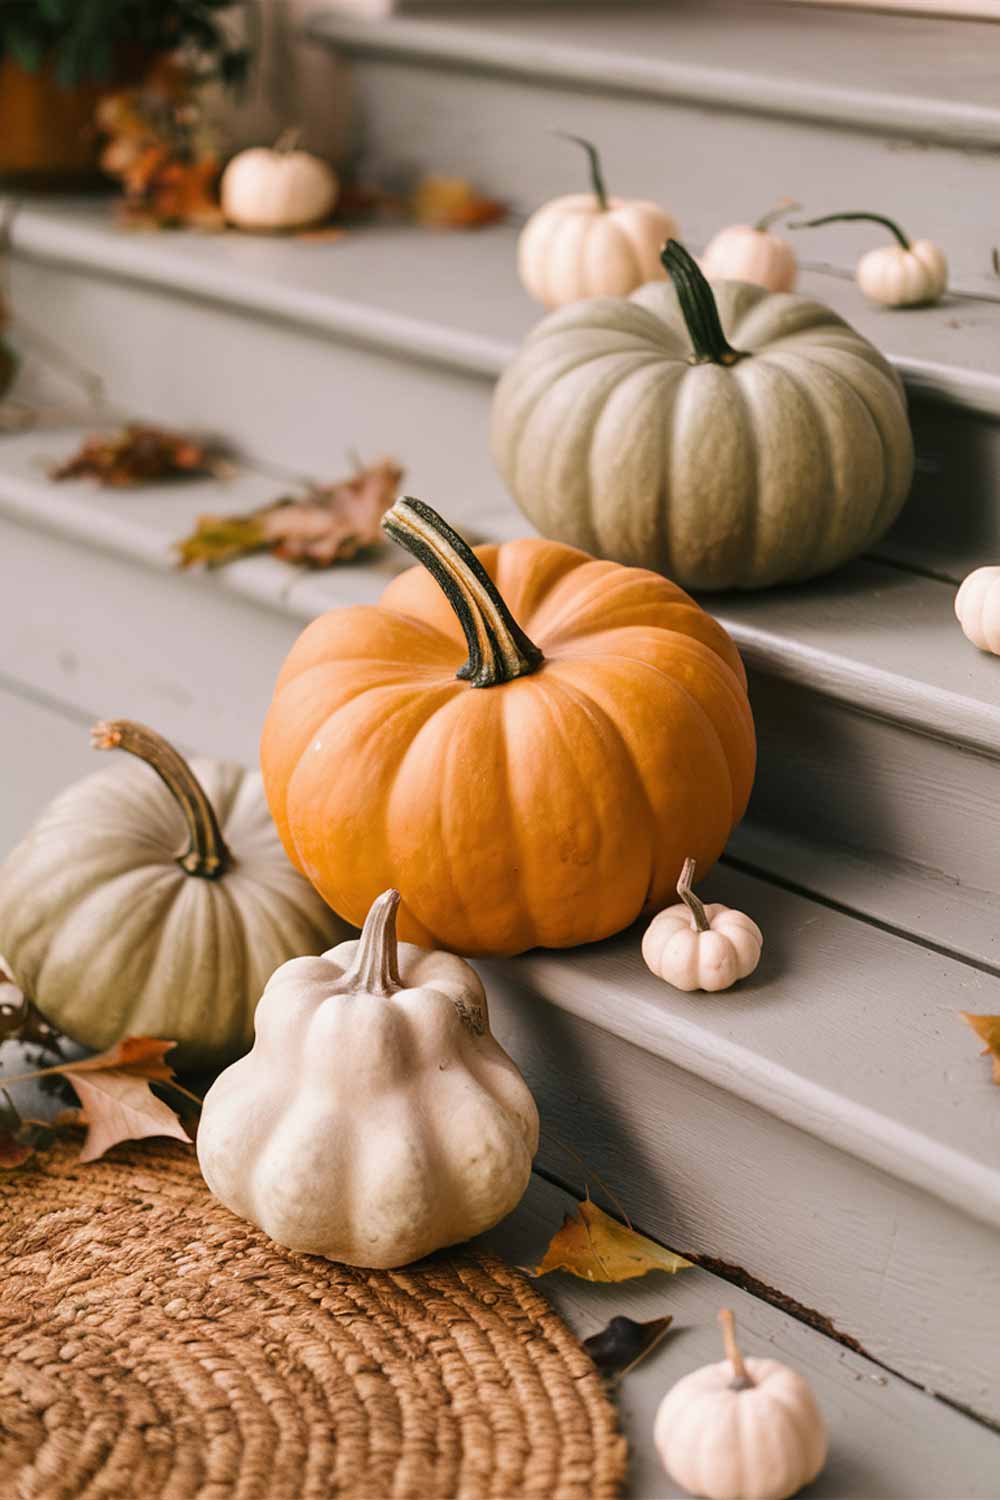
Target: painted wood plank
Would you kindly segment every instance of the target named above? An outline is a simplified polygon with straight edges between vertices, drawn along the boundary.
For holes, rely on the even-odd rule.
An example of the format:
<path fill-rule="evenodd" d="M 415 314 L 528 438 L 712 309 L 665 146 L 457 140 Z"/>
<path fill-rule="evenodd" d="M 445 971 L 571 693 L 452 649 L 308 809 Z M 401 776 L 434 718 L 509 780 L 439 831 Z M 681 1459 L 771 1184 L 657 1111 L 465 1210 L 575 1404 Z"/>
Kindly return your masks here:
<path fill-rule="evenodd" d="M 804 1493 L 813 1500 L 940 1500 L 946 1495 L 971 1500 L 995 1495 L 1000 1465 L 1000 1437 L 857 1354 L 706 1271 L 694 1270 L 672 1278 L 652 1277 L 613 1287 L 592 1286 L 557 1273 L 537 1283 L 581 1338 L 597 1331 L 620 1313 L 640 1321 L 668 1314 L 675 1320 L 665 1343 L 622 1382 L 620 1410 L 630 1449 L 629 1497 L 633 1500 L 679 1500 L 685 1493 L 665 1477 L 652 1444 L 653 1417 L 664 1392 L 688 1371 L 721 1358 L 716 1315 L 721 1306 L 733 1308 L 746 1353 L 781 1360 L 805 1374 L 815 1391 L 830 1433 L 830 1457 L 821 1478 Z M 518 1210 L 483 1241 L 497 1253 L 520 1265 L 537 1265 L 549 1237 L 574 1202 L 564 1191 L 536 1177 Z"/>

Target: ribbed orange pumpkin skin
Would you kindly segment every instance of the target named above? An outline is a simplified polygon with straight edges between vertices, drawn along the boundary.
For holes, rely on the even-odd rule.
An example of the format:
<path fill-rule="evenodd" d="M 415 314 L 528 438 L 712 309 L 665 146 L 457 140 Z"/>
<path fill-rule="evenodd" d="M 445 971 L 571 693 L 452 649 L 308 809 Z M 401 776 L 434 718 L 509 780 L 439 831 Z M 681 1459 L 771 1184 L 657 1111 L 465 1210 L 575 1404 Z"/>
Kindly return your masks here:
<path fill-rule="evenodd" d="M 679 588 L 652 572 L 598 560 L 560 543 L 529 539 L 474 549 L 518 622 L 546 657 L 537 672 L 483 689 L 455 677 L 468 652 L 455 614 L 431 576 L 418 565 L 393 580 L 377 606 L 333 609 L 306 628 L 280 673 L 262 737 L 262 770 L 269 804 L 289 856 L 339 914 L 359 926 L 376 895 L 391 885 L 401 890 L 400 937 L 465 953 L 507 955 L 538 946 L 568 947 L 607 937 L 669 899 L 686 856 L 695 858 L 700 876 L 715 862 L 747 804 L 755 765 L 755 738 L 742 663 L 727 633 Z"/>

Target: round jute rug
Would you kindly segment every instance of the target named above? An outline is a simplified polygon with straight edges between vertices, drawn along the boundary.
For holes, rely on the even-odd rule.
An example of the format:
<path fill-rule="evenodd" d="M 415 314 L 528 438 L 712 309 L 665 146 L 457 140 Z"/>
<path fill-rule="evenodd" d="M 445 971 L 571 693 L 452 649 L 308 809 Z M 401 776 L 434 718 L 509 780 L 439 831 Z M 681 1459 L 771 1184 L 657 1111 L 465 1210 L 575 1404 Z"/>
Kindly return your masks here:
<path fill-rule="evenodd" d="M 493 1257 L 471 1250 L 445 1252 L 400 1272 L 364 1272 L 284 1251 L 214 1202 L 201 1180 L 193 1153 L 169 1142 L 116 1148 L 106 1160 L 79 1167 L 70 1148 L 56 1148 L 16 1172 L 0 1172 L 0 1495 L 25 1500 L 328 1500 L 332 1496 L 358 1500 L 611 1500 L 619 1493 L 626 1465 L 625 1444 L 596 1370 L 573 1336 L 525 1276 Z"/>

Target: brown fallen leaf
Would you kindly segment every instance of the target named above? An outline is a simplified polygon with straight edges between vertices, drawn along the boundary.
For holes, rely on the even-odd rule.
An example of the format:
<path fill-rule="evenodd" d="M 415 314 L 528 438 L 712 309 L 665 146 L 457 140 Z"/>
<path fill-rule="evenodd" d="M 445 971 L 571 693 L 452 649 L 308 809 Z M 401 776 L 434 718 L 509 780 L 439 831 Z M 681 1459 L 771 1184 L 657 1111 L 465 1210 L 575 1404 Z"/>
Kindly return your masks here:
<path fill-rule="evenodd" d="M 690 1267 L 692 1263 L 609 1216 L 588 1198 L 578 1205 L 576 1214 L 566 1214 L 563 1225 L 552 1238 L 542 1261 L 531 1273 L 538 1277 L 560 1269 L 590 1282 L 614 1283 L 643 1276 L 652 1271 L 673 1273 Z"/>
<path fill-rule="evenodd" d="M 203 440 L 148 424 L 131 423 L 117 433 L 93 435 L 87 438 L 76 453 L 50 471 L 50 477 L 56 481 L 80 477 L 93 477 L 106 487 L 125 488 L 163 479 L 218 474 L 222 456 Z"/>
<path fill-rule="evenodd" d="M 666 1335 L 674 1319 L 669 1315 L 646 1322 L 638 1322 L 624 1315 L 612 1317 L 606 1327 L 583 1341 L 583 1346 L 600 1372 L 606 1376 L 619 1378 L 632 1369 L 655 1349 Z"/>
<path fill-rule="evenodd" d="M 961 1016 L 985 1044 L 982 1055 L 990 1055 L 992 1059 L 992 1075 L 994 1084 L 1000 1085 L 1000 1015 L 985 1015 L 969 1013 L 962 1011 Z"/>
<path fill-rule="evenodd" d="M 430 173 L 418 182 L 411 199 L 411 212 L 416 222 L 425 227 L 445 229 L 466 229 L 482 227 L 504 221 L 508 212 L 507 204 L 481 194 L 466 179 Z"/>
<path fill-rule="evenodd" d="M 199 518 L 193 533 L 176 544 L 181 567 L 200 565 L 214 567 L 250 553 L 266 550 L 285 560 L 315 568 L 354 558 L 360 552 L 382 544 L 381 519 L 398 494 L 404 472 L 393 460 L 384 460 L 366 469 L 360 469 L 351 477 L 326 486 L 312 486 L 300 498 L 283 497 L 249 514 L 229 516 L 207 515 Z"/>
<path fill-rule="evenodd" d="M 189 1143 L 189 1138 L 176 1114 L 148 1088 L 151 1081 L 164 1083 L 190 1098 L 196 1098 L 178 1084 L 164 1055 L 175 1045 L 172 1041 L 142 1037 L 125 1038 L 103 1054 L 4 1079 L 6 1085 L 57 1074 L 66 1079 L 80 1099 L 81 1109 L 61 1112 L 54 1125 L 85 1124 L 88 1130 L 79 1158 L 82 1163 L 95 1160 L 120 1141 L 166 1135 Z"/>

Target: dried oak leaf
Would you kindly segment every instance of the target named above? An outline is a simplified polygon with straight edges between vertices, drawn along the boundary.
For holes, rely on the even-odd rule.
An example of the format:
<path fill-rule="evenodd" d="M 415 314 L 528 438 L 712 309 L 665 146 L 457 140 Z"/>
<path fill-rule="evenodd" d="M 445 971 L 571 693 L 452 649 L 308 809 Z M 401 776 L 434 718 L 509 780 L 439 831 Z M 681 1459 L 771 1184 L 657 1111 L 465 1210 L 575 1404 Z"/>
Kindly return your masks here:
<path fill-rule="evenodd" d="M 619 1377 L 632 1368 L 648 1355 L 664 1338 L 673 1321 L 670 1315 L 645 1322 L 638 1322 L 624 1315 L 619 1315 L 612 1318 L 604 1329 L 582 1341 L 583 1346 L 600 1372 L 605 1375 Z"/>
<path fill-rule="evenodd" d="M 70 1083 L 80 1100 L 81 1108 L 77 1120 L 87 1125 L 87 1134 L 79 1158 L 82 1163 L 95 1160 L 120 1141 L 157 1136 L 169 1136 L 188 1142 L 189 1138 L 175 1113 L 148 1088 L 151 1081 L 173 1083 L 174 1074 L 164 1055 L 176 1044 L 170 1041 L 141 1037 L 125 1038 L 105 1053 L 61 1066 L 57 1069 Z"/>
<path fill-rule="evenodd" d="M 465 229 L 482 227 L 500 222 L 507 216 L 507 205 L 480 193 L 464 178 L 430 174 L 421 179 L 414 190 L 411 201 L 411 211 L 416 222 L 424 227 L 447 229 Z"/>
<path fill-rule="evenodd" d="M 359 553 L 382 543 L 381 520 L 397 496 L 404 472 L 393 460 L 384 460 L 334 484 L 310 487 L 300 498 L 283 497 L 249 514 L 229 516 L 206 515 L 198 519 L 194 532 L 177 544 L 180 566 L 203 565 L 213 567 L 251 553 L 266 550 L 287 561 L 317 568 L 352 559 Z"/>
<path fill-rule="evenodd" d="M 552 1238 L 542 1261 L 532 1274 L 538 1277 L 560 1269 L 591 1282 L 615 1283 L 643 1276 L 652 1271 L 673 1273 L 690 1267 L 692 1263 L 609 1216 L 588 1198 L 577 1206 L 576 1214 L 566 1214 L 563 1225 Z"/>
<path fill-rule="evenodd" d="M 164 479 L 214 474 L 219 471 L 219 456 L 203 441 L 185 434 L 147 424 L 131 423 L 117 433 L 93 435 L 87 438 L 76 453 L 50 471 L 50 477 L 56 481 L 86 476 L 95 478 L 105 487 L 126 488 Z"/>
<path fill-rule="evenodd" d="M 1000 1015 L 986 1015 L 969 1013 L 962 1011 L 961 1016 L 985 1044 L 982 1055 L 990 1055 L 992 1059 L 992 1075 L 994 1083 L 1000 1085 Z"/>

